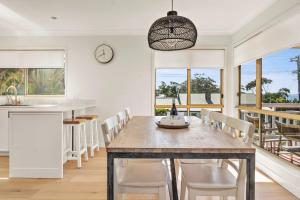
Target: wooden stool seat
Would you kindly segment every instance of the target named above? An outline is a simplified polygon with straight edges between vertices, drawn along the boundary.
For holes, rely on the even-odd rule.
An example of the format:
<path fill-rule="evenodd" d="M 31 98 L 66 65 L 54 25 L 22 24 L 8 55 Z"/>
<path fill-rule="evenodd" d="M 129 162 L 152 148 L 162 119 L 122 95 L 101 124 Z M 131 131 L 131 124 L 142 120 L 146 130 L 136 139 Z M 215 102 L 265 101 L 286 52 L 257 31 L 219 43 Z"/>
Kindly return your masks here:
<path fill-rule="evenodd" d="M 84 119 L 64 119 L 63 122 L 63 124 L 71 124 L 69 125 L 74 124 L 76 125 L 77 124 L 82 124 L 86 122 L 86 120 Z"/>
<path fill-rule="evenodd" d="M 96 119 L 99 117 L 96 115 L 81 115 L 75 118 L 77 119 L 81 119 L 90 120 Z"/>

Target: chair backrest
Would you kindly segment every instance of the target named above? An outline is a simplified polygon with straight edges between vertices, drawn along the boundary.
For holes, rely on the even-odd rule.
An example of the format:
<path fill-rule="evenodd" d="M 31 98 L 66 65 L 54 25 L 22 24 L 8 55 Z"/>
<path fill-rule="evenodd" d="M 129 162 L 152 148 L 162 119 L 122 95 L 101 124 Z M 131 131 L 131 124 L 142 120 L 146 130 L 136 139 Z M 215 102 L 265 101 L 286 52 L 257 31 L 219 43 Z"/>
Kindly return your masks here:
<path fill-rule="evenodd" d="M 224 115 L 224 114 L 217 112 L 211 112 L 211 118 L 213 126 L 218 129 L 223 130 L 223 129 L 226 125 L 227 120 L 227 116 Z"/>
<path fill-rule="evenodd" d="M 247 144 L 251 144 L 252 143 L 252 139 L 255 128 L 253 124 L 249 122 L 227 116 L 226 123 L 226 125 L 223 131 L 229 134 L 234 138 L 238 139 L 241 132 L 243 133 L 243 142 Z M 246 171 L 246 160 L 239 160 L 238 163 L 230 160 L 223 160 L 222 163 L 222 167 L 227 167 L 229 164 L 237 173 L 237 183 L 236 181 L 237 186 L 243 187 L 245 183 Z"/>
<path fill-rule="evenodd" d="M 131 120 L 133 116 L 132 116 L 130 108 L 125 108 L 126 118 L 127 121 Z"/>
<path fill-rule="evenodd" d="M 226 123 L 224 130 L 224 132 L 228 133 L 229 134 L 233 137 L 236 138 L 240 137 L 240 134 L 243 138 L 243 142 L 250 144 L 252 143 L 252 139 L 255 128 L 253 124 L 244 120 L 242 120 L 227 116 Z M 243 134 L 240 133 L 242 132 Z"/>
<path fill-rule="evenodd" d="M 201 109 L 201 121 L 206 124 L 210 124 L 211 122 L 211 111 L 207 109 L 203 109 L 205 108 Z"/>
<path fill-rule="evenodd" d="M 294 139 L 299 140 L 300 138 L 300 126 L 298 125 L 285 124 L 276 120 L 275 122 L 279 133 L 281 133 L 281 134 L 289 139 Z"/>
<path fill-rule="evenodd" d="M 107 142 L 111 142 L 114 138 L 119 132 L 119 129 L 117 116 L 113 116 L 113 117 L 108 118 L 105 120 L 104 121 L 103 125 L 103 129 L 104 139 L 105 137 Z"/>
<path fill-rule="evenodd" d="M 257 117 L 251 116 L 249 113 L 245 115 L 246 122 L 247 121 L 251 123 L 256 127 L 254 128 L 259 128 L 259 117 Z M 262 127 L 263 129 L 263 126 Z"/>
<path fill-rule="evenodd" d="M 117 114 L 118 124 L 120 129 L 121 129 L 126 125 L 127 121 L 127 117 L 125 111 L 121 111 L 123 112 L 118 112 Z"/>

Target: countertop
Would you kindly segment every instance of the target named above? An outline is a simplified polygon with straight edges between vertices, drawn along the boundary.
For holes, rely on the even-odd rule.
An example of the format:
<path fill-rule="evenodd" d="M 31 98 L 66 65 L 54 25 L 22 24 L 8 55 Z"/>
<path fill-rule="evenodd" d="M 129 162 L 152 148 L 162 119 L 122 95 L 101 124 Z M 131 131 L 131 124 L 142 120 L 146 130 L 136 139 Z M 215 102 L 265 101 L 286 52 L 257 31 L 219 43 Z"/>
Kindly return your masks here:
<path fill-rule="evenodd" d="M 61 104 L 63 105 L 56 104 L 58 105 L 52 104 L 54 105 L 46 104 L 34 105 L 16 106 L 0 106 L 0 110 L 8 110 L 8 112 L 66 112 L 74 110 L 78 110 L 95 107 L 96 105 L 92 103 L 82 103 L 78 104 Z"/>

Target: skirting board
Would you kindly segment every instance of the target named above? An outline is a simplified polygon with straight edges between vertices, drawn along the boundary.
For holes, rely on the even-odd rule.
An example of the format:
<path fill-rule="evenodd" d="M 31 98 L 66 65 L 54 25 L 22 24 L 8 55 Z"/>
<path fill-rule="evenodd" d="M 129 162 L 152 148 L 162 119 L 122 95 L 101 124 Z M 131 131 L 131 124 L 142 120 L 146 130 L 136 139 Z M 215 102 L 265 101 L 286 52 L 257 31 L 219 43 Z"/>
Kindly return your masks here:
<path fill-rule="evenodd" d="M 285 188 L 290 192 L 294 194 L 296 197 L 300 198 L 300 192 L 299 188 L 300 178 L 300 168 L 276 156 L 269 153 L 264 150 L 257 148 L 256 159 L 256 167 L 270 177 L 276 182 Z"/>
<path fill-rule="evenodd" d="M 4 150 L 5 151 L 1 150 L 0 151 L 0 156 L 8 156 L 9 154 L 9 152 Z"/>

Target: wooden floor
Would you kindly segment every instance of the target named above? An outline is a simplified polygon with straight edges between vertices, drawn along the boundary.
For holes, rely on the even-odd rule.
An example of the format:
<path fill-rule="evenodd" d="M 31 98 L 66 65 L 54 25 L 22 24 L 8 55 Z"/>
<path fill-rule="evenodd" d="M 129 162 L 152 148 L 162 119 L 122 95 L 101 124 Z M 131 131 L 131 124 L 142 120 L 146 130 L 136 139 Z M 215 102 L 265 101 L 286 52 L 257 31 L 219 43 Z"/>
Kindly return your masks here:
<path fill-rule="evenodd" d="M 91 159 L 87 162 L 84 162 L 82 169 L 76 169 L 76 165 L 75 162 L 70 162 L 65 165 L 65 175 L 64 179 L 8 179 L 8 157 L 0 157 L 0 200 L 78 200 L 106 200 L 106 162 L 105 151 L 101 151 L 96 153 L 95 158 Z M 297 200 L 297 198 L 267 177 L 257 171 L 256 176 L 256 200 Z M 126 196 L 126 200 L 153 200 L 157 197 L 146 195 L 130 195 Z M 220 198 L 205 197 L 197 198 L 197 200 L 216 200 Z"/>

